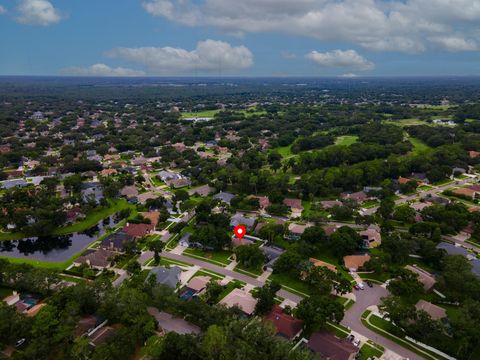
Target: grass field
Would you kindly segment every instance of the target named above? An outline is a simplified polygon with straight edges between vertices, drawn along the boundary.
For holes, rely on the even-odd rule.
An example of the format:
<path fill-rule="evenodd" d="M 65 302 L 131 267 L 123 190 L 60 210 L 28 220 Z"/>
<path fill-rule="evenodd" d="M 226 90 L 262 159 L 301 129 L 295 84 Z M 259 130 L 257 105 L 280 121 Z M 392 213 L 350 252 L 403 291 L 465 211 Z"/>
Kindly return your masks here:
<path fill-rule="evenodd" d="M 201 117 L 209 117 L 213 118 L 217 113 L 221 111 L 222 110 L 217 109 L 215 110 L 209 110 L 194 112 L 182 112 L 181 114 L 182 118 Z"/>
<path fill-rule="evenodd" d="M 335 141 L 335 145 L 345 146 L 349 146 L 357 142 L 358 140 L 358 136 L 352 135 L 346 135 L 342 136 L 339 136 Z"/>
<path fill-rule="evenodd" d="M 204 251 L 197 249 L 189 249 L 184 250 L 183 255 L 184 255 L 202 260 L 218 265 L 223 266 L 227 266 L 230 262 L 229 258 L 231 257 L 232 253 L 228 251 L 218 251 L 212 252 Z"/>
<path fill-rule="evenodd" d="M 388 120 L 384 123 L 391 124 L 403 127 L 409 126 L 424 125 L 429 125 L 428 123 L 422 120 L 415 118 L 408 118 L 410 119 L 392 120 Z"/>
<path fill-rule="evenodd" d="M 291 145 L 287 146 L 281 147 L 279 147 L 271 150 L 274 150 L 278 152 L 283 158 L 287 158 L 292 156 L 294 155 L 291 151 Z"/>
<path fill-rule="evenodd" d="M 427 151 L 431 149 L 429 146 L 420 140 L 412 137 L 410 137 L 409 140 L 412 145 L 413 145 L 414 149 L 413 148 L 413 153 L 418 153 Z"/>

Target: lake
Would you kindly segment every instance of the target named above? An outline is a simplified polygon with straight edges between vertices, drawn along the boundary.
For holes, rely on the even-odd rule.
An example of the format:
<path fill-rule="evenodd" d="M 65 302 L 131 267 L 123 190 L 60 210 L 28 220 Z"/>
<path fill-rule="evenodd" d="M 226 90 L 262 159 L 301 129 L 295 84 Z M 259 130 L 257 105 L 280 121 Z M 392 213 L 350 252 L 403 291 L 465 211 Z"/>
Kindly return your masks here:
<path fill-rule="evenodd" d="M 64 235 L 26 238 L 21 240 L 4 241 L 0 241 L 0 256 L 16 258 L 25 258 L 42 261 L 55 262 L 64 262 L 83 249 L 87 247 L 105 233 L 106 229 L 114 226 L 118 223 L 118 219 L 114 216 L 110 216 L 91 228 L 85 231 Z"/>

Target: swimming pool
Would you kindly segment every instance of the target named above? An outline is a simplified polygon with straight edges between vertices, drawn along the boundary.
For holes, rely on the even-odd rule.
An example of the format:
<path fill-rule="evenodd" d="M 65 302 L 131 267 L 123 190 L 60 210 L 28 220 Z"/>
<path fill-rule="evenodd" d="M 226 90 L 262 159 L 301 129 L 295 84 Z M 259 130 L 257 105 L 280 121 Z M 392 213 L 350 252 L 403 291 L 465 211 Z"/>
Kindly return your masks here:
<path fill-rule="evenodd" d="M 188 288 L 180 295 L 180 299 L 181 299 L 186 301 L 191 299 L 196 293 L 196 291 Z"/>

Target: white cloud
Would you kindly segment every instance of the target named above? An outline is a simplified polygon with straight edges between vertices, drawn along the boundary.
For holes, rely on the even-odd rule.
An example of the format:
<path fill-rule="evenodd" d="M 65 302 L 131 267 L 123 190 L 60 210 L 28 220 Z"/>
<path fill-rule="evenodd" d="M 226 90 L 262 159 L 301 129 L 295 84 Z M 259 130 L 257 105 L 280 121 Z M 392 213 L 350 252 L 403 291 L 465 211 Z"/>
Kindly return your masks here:
<path fill-rule="evenodd" d="M 20 15 L 17 17 L 17 21 L 23 24 L 36 25 L 46 26 L 57 23 L 61 20 L 62 16 L 61 16 L 59 11 L 54 7 L 50 1 L 46 0 L 21 0 L 17 9 Z"/>
<path fill-rule="evenodd" d="M 89 67 L 72 67 L 61 70 L 63 74 L 79 76 L 90 76 L 121 77 L 140 76 L 144 76 L 146 72 L 119 67 L 112 68 L 104 64 L 95 64 Z"/>
<path fill-rule="evenodd" d="M 356 78 L 359 76 L 353 73 L 346 73 L 338 76 L 341 78 L 347 78 L 345 79 L 352 78 Z"/>
<path fill-rule="evenodd" d="M 138 63 L 147 67 L 153 74 L 163 74 L 190 73 L 194 71 L 205 72 L 228 71 L 240 70 L 250 67 L 253 63 L 253 55 L 249 49 L 243 46 L 233 47 L 226 42 L 210 40 L 197 42 L 197 47 L 193 50 L 189 51 L 181 48 L 165 47 L 116 48 L 106 53 L 107 56 L 112 57 L 121 58 L 134 63 Z"/>
<path fill-rule="evenodd" d="M 294 59 L 297 57 L 296 54 L 288 51 L 282 51 L 281 54 L 282 58 L 289 60 Z"/>
<path fill-rule="evenodd" d="M 383 51 L 421 52 L 433 48 L 446 49 L 452 51 L 465 51 L 476 50 L 476 43 L 472 44 L 477 34 L 480 15 L 480 1 L 475 0 L 299 0 L 146 0 L 143 4 L 144 9 L 153 16 L 160 16 L 190 26 L 213 26 L 231 34 L 266 32 L 278 32 L 310 37 L 327 41 L 341 41 L 354 43 L 370 50 Z M 454 33 L 457 40 L 440 41 L 437 39 L 447 39 Z M 466 41 L 462 46 L 461 40 Z"/>
<path fill-rule="evenodd" d="M 7 13 L 7 11 L 5 7 L 1 5 L 0 6 L 0 15 L 2 15 L 6 13 Z"/>
<path fill-rule="evenodd" d="M 350 68 L 364 71 L 367 70 L 373 70 L 375 66 L 372 62 L 369 61 L 359 54 L 354 50 L 333 50 L 333 51 L 322 53 L 315 51 L 313 51 L 305 55 L 306 58 L 313 61 L 317 64 L 324 67 Z"/>

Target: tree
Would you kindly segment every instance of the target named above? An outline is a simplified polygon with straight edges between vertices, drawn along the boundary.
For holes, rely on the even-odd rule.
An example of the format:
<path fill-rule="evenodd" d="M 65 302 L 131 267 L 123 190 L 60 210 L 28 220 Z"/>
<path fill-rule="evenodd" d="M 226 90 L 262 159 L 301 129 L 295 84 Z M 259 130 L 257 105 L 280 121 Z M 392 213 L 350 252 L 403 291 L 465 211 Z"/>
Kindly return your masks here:
<path fill-rule="evenodd" d="M 401 205 L 397 207 L 394 211 L 393 216 L 394 219 L 405 223 L 413 223 L 415 219 L 415 210 L 412 208 L 407 204 L 403 205 Z"/>
<path fill-rule="evenodd" d="M 390 198 L 384 198 L 386 199 L 382 199 L 376 213 L 380 216 L 385 220 L 390 219 L 395 207 L 395 202 Z"/>
<path fill-rule="evenodd" d="M 330 236 L 329 242 L 333 252 L 337 257 L 342 257 L 353 253 L 362 245 L 362 240 L 359 234 L 353 229 L 347 226 L 341 227 Z"/>
<path fill-rule="evenodd" d="M 212 304 L 214 304 L 218 302 L 218 298 L 224 289 L 224 287 L 218 283 L 218 281 L 212 279 L 207 283 L 206 290 L 206 299 L 207 303 Z"/>
<path fill-rule="evenodd" d="M 275 297 L 276 293 L 281 289 L 281 285 L 273 281 L 269 284 L 266 284 L 261 288 L 258 291 L 254 296 L 258 299 L 257 303 L 255 307 L 255 314 L 261 316 L 265 315 L 270 312 L 275 302 Z"/>
<path fill-rule="evenodd" d="M 237 261 L 244 267 L 252 269 L 256 269 L 260 267 L 265 262 L 265 257 L 262 251 L 256 245 L 252 244 L 250 245 L 242 245 L 235 248 L 234 251 Z"/>
<path fill-rule="evenodd" d="M 411 321 L 415 319 L 416 315 L 415 307 L 411 304 L 404 302 L 400 297 L 390 296 L 386 298 L 382 298 L 381 304 L 379 304 L 379 308 L 382 312 L 386 313 L 385 317 L 401 328 L 406 328 Z M 393 330 L 396 328 L 392 326 Z"/>
<path fill-rule="evenodd" d="M 155 264 L 158 264 L 160 261 L 160 254 L 163 250 L 165 245 L 161 240 L 154 240 L 149 243 L 149 250 L 154 252 L 154 258 Z"/>
<path fill-rule="evenodd" d="M 282 253 L 278 259 L 275 263 L 273 269 L 275 273 L 287 273 L 295 277 L 299 277 L 300 273 L 300 264 L 303 259 L 296 251 L 288 250 Z"/>
<path fill-rule="evenodd" d="M 296 311 L 296 316 L 305 322 L 307 331 L 316 331 L 324 327 L 329 319 L 331 321 L 339 322 L 343 319 L 344 313 L 343 305 L 335 301 L 328 295 L 324 295 L 322 296 L 311 296 L 308 298 L 302 300 L 299 304 Z"/>
<path fill-rule="evenodd" d="M 126 269 L 130 274 L 134 274 L 140 272 L 141 270 L 141 266 L 136 259 L 131 259 L 133 260 L 129 261 L 126 267 Z"/>
<path fill-rule="evenodd" d="M 423 286 L 418 280 L 418 274 L 417 274 L 405 269 L 401 269 L 397 278 L 391 280 L 387 288 L 393 295 L 398 296 L 404 298 L 412 298 L 416 295 L 424 293 Z"/>
<path fill-rule="evenodd" d="M 321 226 L 315 226 L 305 229 L 305 230 L 300 239 L 305 242 L 311 244 L 321 244 L 326 240 L 326 236 L 324 230 Z"/>
<path fill-rule="evenodd" d="M 220 359 L 225 347 L 226 347 L 228 339 L 223 329 L 216 325 L 211 325 L 207 330 L 203 338 L 201 345 L 201 351 L 208 356 L 209 359 Z"/>

